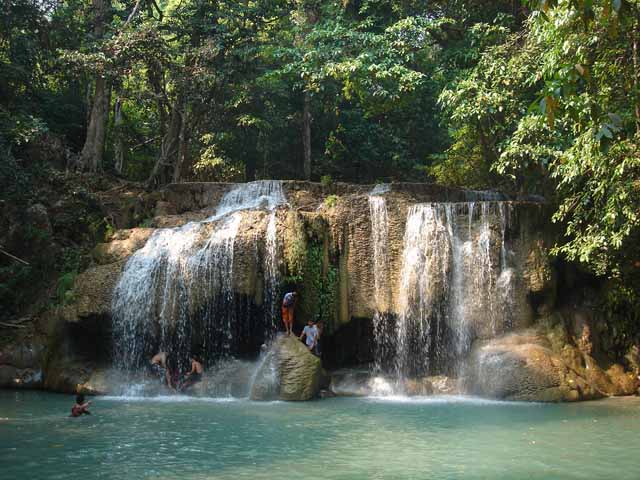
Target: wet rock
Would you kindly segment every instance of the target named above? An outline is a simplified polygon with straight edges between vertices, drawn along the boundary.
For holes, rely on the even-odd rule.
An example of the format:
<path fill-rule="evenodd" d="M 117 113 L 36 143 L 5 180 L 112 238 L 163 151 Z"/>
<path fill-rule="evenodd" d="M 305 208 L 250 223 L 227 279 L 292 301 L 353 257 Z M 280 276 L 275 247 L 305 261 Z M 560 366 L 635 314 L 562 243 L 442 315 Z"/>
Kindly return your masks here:
<path fill-rule="evenodd" d="M 454 395 L 460 393 L 460 389 L 459 385 L 458 380 L 453 378 L 442 375 L 437 376 L 430 376 L 425 378 L 430 382 L 432 389 L 432 394 L 437 395 Z"/>
<path fill-rule="evenodd" d="M 125 260 L 136 251 L 144 246 L 146 242 L 155 229 L 149 228 L 134 228 L 136 229 L 122 230 L 118 231 L 111 242 L 105 243 L 100 243 L 93 249 L 93 258 L 98 264 L 103 265 Z"/>
<path fill-rule="evenodd" d="M 640 386 L 638 379 L 634 372 L 625 371 L 621 364 L 613 364 L 606 372 L 611 382 L 615 387 L 616 395 L 633 395 Z"/>
<path fill-rule="evenodd" d="M 43 378 L 42 371 L 38 369 L 28 368 L 19 368 L 9 365 L 0 365 L 0 388 L 11 388 L 22 389 L 20 388 L 32 389 L 41 387 Z"/>
<path fill-rule="evenodd" d="M 538 238 L 531 242 L 528 254 L 524 263 L 523 268 L 522 277 L 534 305 L 537 315 L 547 315 L 551 313 L 555 303 L 556 291 L 556 276 L 554 270 L 551 266 L 548 252 L 542 240 Z"/>
<path fill-rule="evenodd" d="M 472 393 L 492 398 L 535 401 L 559 401 L 564 399 L 565 390 L 561 388 L 564 371 L 561 367 L 562 363 L 545 343 L 535 332 L 531 331 L 519 335 L 513 334 L 476 345 L 471 354 L 471 371 L 470 388 Z"/>
<path fill-rule="evenodd" d="M 297 337 L 289 337 L 281 335 L 273 343 L 269 349 L 265 352 L 251 383 L 250 399 L 264 401 L 280 399 L 290 401 L 301 401 L 308 400 L 317 396 L 323 379 L 323 374 L 320 359 L 311 353 Z"/>
<path fill-rule="evenodd" d="M 53 364 L 48 366 L 44 380 L 44 387 L 48 390 L 63 393 L 77 393 L 79 388 L 82 389 L 82 385 L 85 385 L 90 379 L 94 369 L 85 364 L 65 359 L 60 359 Z"/>
<path fill-rule="evenodd" d="M 621 365 L 615 364 L 605 371 L 601 368 L 593 357 L 582 352 L 579 347 L 567 344 L 559 348 L 552 348 L 547 329 L 543 328 L 517 332 L 485 342 L 477 342 L 471 353 L 468 385 L 471 393 L 501 399 L 554 402 L 596 399 L 607 396 L 626 395 L 634 394 L 638 386 L 634 374 L 625 370 Z"/>
<path fill-rule="evenodd" d="M 279 395 L 282 400 L 297 401 L 308 400 L 317 396 L 319 389 L 321 373 L 321 363 L 319 358 L 309 352 L 305 345 L 295 337 L 287 337 L 283 336 L 278 339 L 276 349 L 277 355 L 278 369 L 280 381 L 280 391 Z"/>
<path fill-rule="evenodd" d="M 432 395 L 434 391 L 433 387 L 430 381 L 426 378 L 421 378 L 417 379 L 407 379 L 404 383 L 404 388 L 406 395 L 411 396 L 425 396 Z"/>
<path fill-rule="evenodd" d="M 74 282 L 73 293 L 73 301 L 62 309 L 62 317 L 69 322 L 77 322 L 84 318 L 104 316 L 109 316 L 111 312 L 111 300 L 113 290 L 119 278 L 124 262 L 124 260 L 110 264 L 97 266 L 89 269 L 79 275 Z"/>
<path fill-rule="evenodd" d="M 44 345 L 31 343 L 23 343 L 21 344 L 11 344 L 4 347 L 0 350 L 0 365 L 10 366 L 19 369 L 24 369 L 33 368 L 40 365 L 41 361 L 41 357 L 45 349 Z"/>
<path fill-rule="evenodd" d="M 371 394 L 371 384 L 370 386 L 371 374 L 369 370 L 355 370 L 345 369 L 333 372 L 332 371 L 330 382 L 330 388 L 337 396 L 367 396 Z"/>
<path fill-rule="evenodd" d="M 640 349 L 637 345 L 633 345 L 628 351 L 625 356 L 625 360 L 626 360 L 630 368 L 636 376 L 640 373 Z"/>
<path fill-rule="evenodd" d="M 264 358 L 257 370 L 251 386 L 250 396 L 251 400 L 264 401 L 278 400 L 280 393 L 280 382 L 278 368 L 278 358 L 275 350 L 272 349 L 266 353 Z"/>
<path fill-rule="evenodd" d="M 322 389 L 319 394 L 320 398 L 332 398 L 338 396 L 332 390 L 328 389 Z"/>
<path fill-rule="evenodd" d="M 155 217 L 160 216 L 175 215 L 177 214 L 177 210 L 174 205 L 169 202 L 165 201 L 157 201 L 155 208 Z"/>

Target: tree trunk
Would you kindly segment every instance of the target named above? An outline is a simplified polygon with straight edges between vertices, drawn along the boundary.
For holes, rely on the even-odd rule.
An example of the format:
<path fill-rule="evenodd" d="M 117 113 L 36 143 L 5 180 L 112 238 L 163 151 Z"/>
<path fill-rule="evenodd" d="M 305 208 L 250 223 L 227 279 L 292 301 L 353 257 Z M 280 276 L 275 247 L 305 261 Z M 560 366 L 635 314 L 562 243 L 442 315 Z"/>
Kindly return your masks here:
<path fill-rule="evenodd" d="M 98 75 L 95 82 L 94 94 L 85 143 L 82 150 L 78 164 L 79 169 L 94 172 L 101 168 L 102 164 L 108 119 L 111 91 L 107 80 L 103 75 Z M 93 0 L 92 4 L 94 12 L 94 37 L 99 40 L 103 38 L 111 9 L 111 0 Z"/>
<path fill-rule="evenodd" d="M 179 134 L 179 144 L 176 161 L 173 173 L 173 182 L 178 183 L 182 177 L 182 171 L 187 162 L 188 148 L 187 141 L 188 143 L 187 133 L 188 115 L 186 111 L 186 106 L 183 106 L 182 119 Z"/>
<path fill-rule="evenodd" d="M 79 166 L 80 170 L 86 170 L 92 172 L 98 171 L 102 166 L 108 119 L 109 114 L 110 94 L 110 89 L 105 78 L 99 76 L 96 80 L 93 102 L 86 138 L 80 157 Z"/>
<path fill-rule="evenodd" d="M 179 95 L 172 108 L 169 123 L 166 134 L 163 136 L 157 161 L 147 181 L 147 187 L 155 187 L 166 184 L 173 178 L 180 175 L 178 162 L 178 158 L 180 154 L 180 138 L 183 133 L 183 103 L 182 96 Z"/>
<path fill-rule="evenodd" d="M 114 146 L 115 166 L 115 170 L 118 174 L 122 174 L 124 165 L 124 156 L 123 125 L 122 104 L 119 95 L 116 99 L 114 109 Z"/>
<path fill-rule="evenodd" d="M 639 48 L 638 41 L 639 43 L 640 18 L 639 12 L 636 5 L 634 24 L 632 34 L 632 45 L 633 79 L 634 90 L 635 112 L 636 134 L 640 134 L 640 87 L 639 83 L 640 81 Z"/>
<path fill-rule="evenodd" d="M 311 169 L 312 165 L 311 152 L 311 124 L 312 120 L 311 109 L 311 101 L 310 94 L 305 91 L 304 94 L 303 121 L 303 137 L 304 159 L 303 163 L 304 177 L 307 180 L 311 180 Z"/>
<path fill-rule="evenodd" d="M 148 67 L 148 80 L 153 90 L 159 117 L 160 135 L 164 136 L 167 122 L 166 103 L 166 94 L 165 92 L 163 74 L 161 68 L 156 62 L 149 62 Z"/>
<path fill-rule="evenodd" d="M 303 142 L 303 171 L 305 180 L 310 180 L 312 173 L 312 158 L 311 135 L 311 124 L 313 119 L 311 112 L 311 94 L 305 89 L 303 101 L 303 116 L 302 120 L 303 124 L 302 138 Z M 316 23 L 320 20 L 320 12 L 317 3 L 304 0 L 299 0 L 299 6 L 303 15 L 304 20 L 301 37 L 299 41 L 302 47 L 308 50 L 309 46 L 305 44 L 308 34 Z"/>

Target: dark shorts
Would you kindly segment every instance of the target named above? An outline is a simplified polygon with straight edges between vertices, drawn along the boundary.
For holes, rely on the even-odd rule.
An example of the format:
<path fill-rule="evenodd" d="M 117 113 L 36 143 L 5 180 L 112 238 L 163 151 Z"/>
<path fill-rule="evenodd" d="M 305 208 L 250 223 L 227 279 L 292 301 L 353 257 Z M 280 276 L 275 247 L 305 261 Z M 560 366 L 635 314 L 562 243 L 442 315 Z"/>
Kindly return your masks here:
<path fill-rule="evenodd" d="M 165 378 L 166 373 L 166 369 L 160 365 L 158 364 L 153 364 L 149 366 L 149 371 L 151 374 L 163 379 Z"/>

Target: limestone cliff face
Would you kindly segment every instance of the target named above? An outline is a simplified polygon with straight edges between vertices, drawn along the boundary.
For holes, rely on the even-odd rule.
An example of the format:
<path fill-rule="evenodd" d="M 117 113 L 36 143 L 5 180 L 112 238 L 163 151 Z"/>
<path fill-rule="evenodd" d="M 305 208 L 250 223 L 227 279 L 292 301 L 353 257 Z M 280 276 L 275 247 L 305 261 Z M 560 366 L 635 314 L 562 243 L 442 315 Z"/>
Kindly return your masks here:
<path fill-rule="evenodd" d="M 149 287 L 148 296 L 136 299 L 145 304 L 138 317 L 149 321 L 130 335 L 148 337 L 135 352 L 144 357 L 160 338 L 188 325 L 192 331 L 184 348 L 211 343 L 212 348 L 230 348 L 229 353 L 255 353 L 264 337 L 251 338 L 258 328 L 280 326 L 278 301 L 284 290 L 296 287 L 302 295 L 296 312 L 298 326 L 310 318 L 325 320 L 325 364 L 336 367 L 345 363 L 372 362 L 376 326 L 372 319 L 384 315 L 415 328 L 416 318 L 425 318 L 430 327 L 441 321 L 439 333 L 456 341 L 462 356 L 473 343 L 474 373 L 469 381 L 474 391 L 491 397 L 532 399 L 540 398 L 515 389 L 510 382 L 536 385 L 530 390 L 560 397 L 573 400 L 573 389 L 564 389 L 571 369 L 560 364 L 561 353 L 538 341 L 493 340 L 507 333 L 528 328 L 554 311 L 556 276 L 547 253 L 545 206 L 525 198 L 509 198 L 492 193 L 466 191 L 424 184 L 394 184 L 377 196 L 384 204 L 372 204 L 372 186 L 338 184 L 327 187 L 308 182 L 284 181 L 281 186 L 287 201 L 269 210 L 258 207 L 234 213 L 233 236 L 219 237 L 227 217 L 215 217 L 216 207 L 235 184 L 191 183 L 171 185 L 155 196 L 155 216 L 150 227 L 116 231 L 110 242 L 98 245 L 94 252 L 95 264 L 76 278 L 73 302 L 56 313 L 64 346 L 44 366 L 45 382 L 61 390 L 88 381 L 85 369 L 76 379 L 55 380 L 73 369 L 67 365 L 82 359 L 84 364 L 111 363 L 107 353 L 96 359 L 77 345 L 98 332 L 101 343 L 110 337 L 114 312 L 114 290 L 134 257 L 142 267 L 146 258 L 163 249 L 163 257 L 154 264 L 155 283 Z M 247 306 L 230 320 L 236 344 L 220 345 L 198 331 L 224 324 L 201 326 L 199 318 L 209 316 L 219 323 L 220 309 L 226 300 Z M 502 364 L 508 374 L 496 385 L 478 380 L 495 377 L 490 365 Z M 270 282 L 271 271 L 277 272 L 278 282 L 276 292 Z M 224 257 L 210 245 L 224 245 Z M 579 398 L 591 398 L 596 394 L 580 393 Z M 267 232 L 276 229 L 270 245 Z M 383 206 L 383 226 L 377 216 Z M 523 373 L 522 362 L 531 364 Z M 451 360 L 446 354 L 440 364 Z"/>

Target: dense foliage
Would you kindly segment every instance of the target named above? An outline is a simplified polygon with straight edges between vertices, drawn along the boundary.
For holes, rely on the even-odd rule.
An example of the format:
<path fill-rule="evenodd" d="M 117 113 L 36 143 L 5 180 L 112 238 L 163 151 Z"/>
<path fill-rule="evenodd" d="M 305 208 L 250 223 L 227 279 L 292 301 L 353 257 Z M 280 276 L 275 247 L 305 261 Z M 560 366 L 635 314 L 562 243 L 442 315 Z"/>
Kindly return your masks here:
<path fill-rule="evenodd" d="M 258 178 L 308 178 L 367 182 L 403 180 L 434 181 L 474 188 L 494 188 L 544 195 L 556 208 L 555 218 L 565 233 L 556 246 L 556 254 L 580 262 L 596 274 L 615 280 L 633 293 L 638 269 L 638 221 L 640 114 L 639 60 L 640 10 L 637 0 L 434 1 L 342 0 L 6 0 L 0 12 L 0 180 L 2 200 L 27 202 L 30 178 L 41 165 L 93 172 L 104 171 L 154 188 L 168 182 L 194 179 L 246 181 Z"/>

